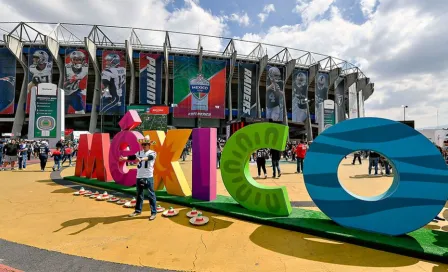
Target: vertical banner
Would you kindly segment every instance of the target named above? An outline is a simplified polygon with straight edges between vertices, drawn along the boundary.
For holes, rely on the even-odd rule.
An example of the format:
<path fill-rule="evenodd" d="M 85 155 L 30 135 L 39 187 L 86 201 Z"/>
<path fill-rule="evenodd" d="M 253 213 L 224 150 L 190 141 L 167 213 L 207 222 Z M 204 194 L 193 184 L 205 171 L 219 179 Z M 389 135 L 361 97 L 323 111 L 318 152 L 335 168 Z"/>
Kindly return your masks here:
<path fill-rule="evenodd" d="M 29 74 L 27 92 L 26 113 L 29 114 L 30 110 L 31 88 L 37 88 L 38 83 L 52 83 L 53 58 L 49 53 L 47 49 L 41 48 L 29 48 L 28 60 L 28 64 Z"/>
<path fill-rule="evenodd" d="M 65 95 L 65 114 L 85 114 L 86 110 L 86 96 L 88 77 L 89 60 L 86 49 L 71 49 L 67 48 L 65 52 L 65 71 L 63 87 Z"/>
<path fill-rule="evenodd" d="M 38 85 L 38 89 L 33 89 L 32 96 L 30 106 L 30 119 L 29 126 L 30 130 L 29 133 L 32 133 L 30 139 L 38 138 L 57 139 L 58 109 L 58 90 L 56 84 L 47 83 L 43 83 Z"/>
<path fill-rule="evenodd" d="M 292 122 L 305 122 L 308 116 L 307 108 L 308 88 L 309 82 L 308 84 L 309 78 L 307 70 L 302 70 L 296 69 L 293 71 L 292 86 Z"/>
<path fill-rule="evenodd" d="M 257 118 L 257 102 L 256 98 L 257 92 L 256 88 L 257 74 L 257 65 L 255 64 L 239 63 L 238 74 L 238 117 L 248 117 Z"/>
<path fill-rule="evenodd" d="M 226 61 L 214 60 L 203 59 L 202 74 L 199 73 L 199 63 L 197 57 L 174 56 L 174 103 L 177 105 L 174 109 L 174 117 L 189 118 L 212 118 L 221 119 L 225 118 L 226 71 Z"/>
<path fill-rule="evenodd" d="M 358 103 L 357 96 L 356 83 L 353 83 L 349 88 L 349 119 L 358 118 Z"/>
<path fill-rule="evenodd" d="M 335 114 L 336 124 L 345 120 L 345 93 L 344 95 L 345 82 L 344 78 L 340 77 L 338 77 L 335 82 L 334 84 L 335 96 Z"/>
<path fill-rule="evenodd" d="M 323 112 L 324 116 L 323 121 L 323 128 L 324 130 L 327 129 L 332 126 L 335 125 L 335 104 L 333 100 L 324 100 L 323 107 Z"/>
<path fill-rule="evenodd" d="M 316 84 L 315 93 L 315 111 L 316 117 L 315 119 L 317 123 L 318 123 L 322 122 L 321 109 L 319 108 L 323 105 L 324 99 L 325 101 L 328 97 L 329 81 L 329 74 L 324 72 L 318 72 L 315 80 Z"/>
<path fill-rule="evenodd" d="M 0 114 L 14 114 L 15 85 L 16 73 L 16 59 L 14 55 L 6 48 L 0 48 L 0 94 L 1 92 L 0 101 Z"/>
<path fill-rule="evenodd" d="M 163 55 L 161 54 L 140 53 L 139 58 L 140 83 L 139 86 L 139 103 L 141 104 L 156 105 L 161 104 L 162 96 L 162 75 Z"/>
<path fill-rule="evenodd" d="M 284 69 L 281 67 L 269 66 L 269 65 L 265 68 L 267 69 L 266 84 L 266 118 L 275 121 L 283 121 L 283 115 L 284 109 L 283 111 L 284 103 L 283 99 L 284 97 L 283 93 L 284 75 Z"/>
<path fill-rule="evenodd" d="M 358 105 L 359 111 L 358 109 L 359 115 L 357 116 L 361 117 L 365 117 L 364 107 L 364 103 L 363 90 L 360 90 L 358 93 Z"/>
<path fill-rule="evenodd" d="M 126 83 L 126 59 L 124 51 L 114 51 L 104 50 L 102 54 L 102 73 L 101 78 L 102 88 L 101 86 L 102 94 L 100 104 L 100 114 L 107 115 L 124 115 L 125 111 Z"/>

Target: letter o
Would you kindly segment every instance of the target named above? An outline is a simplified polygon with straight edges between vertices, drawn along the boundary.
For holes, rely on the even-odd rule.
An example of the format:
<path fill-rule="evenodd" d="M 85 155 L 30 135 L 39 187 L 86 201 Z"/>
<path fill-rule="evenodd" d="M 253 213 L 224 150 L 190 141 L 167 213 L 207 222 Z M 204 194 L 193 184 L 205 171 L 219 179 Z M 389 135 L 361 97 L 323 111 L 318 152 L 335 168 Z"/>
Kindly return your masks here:
<path fill-rule="evenodd" d="M 402 235 L 418 229 L 424 226 L 433 219 L 443 208 L 448 198 L 448 176 L 447 165 L 437 148 L 424 136 L 410 127 L 401 123 L 381 118 L 359 118 L 345 121 L 329 128 L 319 135 L 311 145 L 305 159 L 304 176 L 306 187 L 310 196 L 318 207 L 329 217 L 342 226 L 389 235 Z M 341 185 L 337 175 L 338 167 L 344 156 L 359 150 L 373 150 L 387 157 L 394 167 L 395 177 L 392 186 L 382 195 L 370 198 L 360 197 L 346 191 Z"/>

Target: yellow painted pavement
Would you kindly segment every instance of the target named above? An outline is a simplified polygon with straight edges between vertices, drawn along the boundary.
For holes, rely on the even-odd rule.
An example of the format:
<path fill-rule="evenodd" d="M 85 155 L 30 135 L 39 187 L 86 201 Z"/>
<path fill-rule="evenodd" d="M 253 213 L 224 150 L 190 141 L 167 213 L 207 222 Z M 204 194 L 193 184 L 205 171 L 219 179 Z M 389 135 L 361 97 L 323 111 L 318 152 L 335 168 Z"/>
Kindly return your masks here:
<path fill-rule="evenodd" d="M 146 201 L 143 216 L 131 219 L 125 216 L 133 211 L 114 204 L 96 201 L 85 197 L 73 196 L 74 190 L 53 183 L 49 178 L 49 172 L 39 172 L 36 164 L 23 171 L 10 171 L 0 172 L 0 238 L 19 243 L 69 254 L 120 263 L 178 270 L 197 271 L 395 271 L 448 271 L 448 266 L 344 243 L 337 242 L 308 235 L 247 222 L 206 212 L 211 219 L 210 223 L 203 227 L 194 227 L 189 224 L 185 214 L 189 208 L 163 203 L 159 203 L 165 207 L 172 206 L 181 209 L 179 216 L 170 219 L 159 216 L 154 222 L 148 222 L 149 208 Z M 340 170 L 340 175 L 343 185 L 360 194 L 378 194 L 390 185 L 391 178 L 380 178 L 360 179 L 366 171 L 366 165 L 355 166 L 342 164 Z M 260 180 L 261 183 L 269 185 L 287 185 L 291 201 L 311 201 L 304 186 L 302 175 L 294 174 L 295 164 L 281 164 L 284 175 L 279 179 Z M 188 180 L 191 181 L 191 161 L 180 162 Z M 432 223 L 427 227 L 448 232 L 448 223 Z M 218 193 L 227 194 L 219 176 Z M 73 175 L 74 167 L 62 171 L 62 175 Z M 448 218 L 447 210 L 440 213 Z M 256 173 L 255 167 L 251 166 L 252 174 Z M 270 175 L 272 168 L 267 168 Z"/>

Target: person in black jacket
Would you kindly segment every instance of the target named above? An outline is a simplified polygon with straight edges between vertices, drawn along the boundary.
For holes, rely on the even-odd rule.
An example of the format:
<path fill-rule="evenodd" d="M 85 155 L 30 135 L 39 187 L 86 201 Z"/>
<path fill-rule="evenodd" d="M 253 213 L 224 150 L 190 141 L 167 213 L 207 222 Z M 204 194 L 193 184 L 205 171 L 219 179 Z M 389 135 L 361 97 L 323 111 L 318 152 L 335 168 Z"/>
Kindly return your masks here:
<path fill-rule="evenodd" d="M 47 163 L 49 153 L 51 155 L 50 149 L 48 147 L 48 143 L 45 141 L 43 141 L 39 147 L 39 157 L 40 161 L 41 171 L 44 171 Z"/>
<path fill-rule="evenodd" d="M 256 153 L 256 160 L 258 172 L 258 178 L 260 178 L 261 173 L 261 169 L 263 169 L 265 179 L 267 178 L 266 163 L 266 158 L 268 157 L 268 153 L 266 149 L 258 149 Z"/>
<path fill-rule="evenodd" d="M 369 156 L 369 168 L 368 172 L 370 176 L 371 174 L 372 167 L 376 168 L 375 169 L 375 175 L 378 175 L 378 166 L 380 155 L 379 153 L 372 151 L 370 151 Z"/>
<path fill-rule="evenodd" d="M 273 169 L 273 178 L 276 178 L 276 174 L 278 171 L 278 177 L 282 176 L 281 175 L 281 171 L 279 166 L 280 156 L 281 152 L 277 150 L 271 149 L 271 157 Z"/>

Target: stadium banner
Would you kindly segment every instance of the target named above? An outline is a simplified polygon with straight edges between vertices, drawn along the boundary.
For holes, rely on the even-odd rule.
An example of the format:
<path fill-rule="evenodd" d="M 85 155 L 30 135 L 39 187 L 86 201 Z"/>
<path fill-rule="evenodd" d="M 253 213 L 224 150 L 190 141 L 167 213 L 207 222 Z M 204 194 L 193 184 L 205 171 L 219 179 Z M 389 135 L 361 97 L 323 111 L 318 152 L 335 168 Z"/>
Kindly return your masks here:
<path fill-rule="evenodd" d="M 31 88 L 37 88 L 38 83 L 52 83 L 53 61 L 52 55 L 44 48 L 34 48 L 29 48 L 28 61 L 28 65 L 29 73 L 27 91 L 26 109 L 26 113 L 29 114 L 30 110 Z"/>
<path fill-rule="evenodd" d="M 346 106 L 345 99 L 345 92 L 344 94 L 345 81 L 343 77 L 338 77 L 335 82 L 334 84 L 335 94 L 335 116 L 336 124 L 345 120 L 345 104 Z"/>
<path fill-rule="evenodd" d="M 136 110 L 141 118 L 142 123 L 137 127 L 133 130 L 139 131 L 141 134 L 145 131 L 154 130 L 165 131 L 166 133 L 167 129 L 168 121 L 167 114 L 169 114 L 169 108 L 165 106 L 141 105 L 129 105 L 126 110 Z"/>
<path fill-rule="evenodd" d="M 283 67 L 269 66 L 269 64 L 266 68 L 267 73 L 266 80 L 266 118 L 275 121 L 283 121 L 284 105 L 283 84 L 284 86 L 284 71 Z"/>
<path fill-rule="evenodd" d="M 328 98 L 329 80 L 329 74 L 325 72 L 318 72 L 316 78 L 315 99 L 315 115 L 316 113 L 315 119 L 317 123 L 319 123 L 323 121 L 323 119 L 322 121 L 323 116 L 321 116 L 321 106 L 323 106 L 323 102 Z"/>
<path fill-rule="evenodd" d="M 154 105 L 161 104 L 162 98 L 162 76 L 163 54 L 157 54 L 145 53 L 141 52 L 139 56 L 139 69 L 140 73 L 139 96 L 139 104 L 145 104 Z"/>
<path fill-rule="evenodd" d="M 353 83 L 349 88 L 349 119 L 358 118 L 358 103 L 357 96 L 356 83 Z"/>
<path fill-rule="evenodd" d="M 57 138 L 58 107 L 58 94 L 57 85 L 53 84 L 43 84 L 38 86 L 38 91 L 35 95 L 33 102 L 35 102 L 34 106 L 32 107 L 34 116 L 34 125 L 33 138 Z"/>
<path fill-rule="evenodd" d="M 358 108 L 359 108 L 358 112 L 358 116 L 361 117 L 365 117 L 364 107 L 364 103 L 363 90 L 360 90 L 358 93 Z"/>
<path fill-rule="evenodd" d="M 101 87 L 102 93 L 100 104 L 100 114 L 107 115 L 124 115 L 126 106 L 125 107 L 126 89 L 126 57 L 124 51 L 114 51 L 104 50 L 102 53 L 102 73 L 101 77 L 102 85 Z"/>
<path fill-rule="evenodd" d="M 173 73 L 174 79 L 174 104 L 176 105 L 173 110 L 174 117 L 189 118 L 210 118 L 221 119 L 225 118 L 226 75 L 226 61 L 203 59 L 202 70 L 202 75 L 199 71 L 199 59 L 196 57 L 174 56 L 174 69 Z"/>
<path fill-rule="evenodd" d="M 292 86 L 292 122 L 305 122 L 308 116 L 307 108 L 307 104 L 309 79 L 309 74 L 307 70 L 296 69 L 293 71 Z"/>
<path fill-rule="evenodd" d="M 73 49 L 67 48 L 65 52 L 65 71 L 63 87 L 65 95 L 65 114 L 85 114 L 86 110 L 86 104 L 87 86 L 88 78 L 89 58 L 86 50 L 82 49 Z"/>
<path fill-rule="evenodd" d="M 238 74 L 238 117 L 251 117 L 256 118 L 257 116 L 256 81 L 257 81 L 257 65 L 255 64 L 239 63 Z"/>
<path fill-rule="evenodd" d="M 324 113 L 323 121 L 323 130 L 325 130 L 334 125 L 335 125 L 335 104 L 333 100 L 324 100 L 323 107 L 323 115 Z"/>
<path fill-rule="evenodd" d="M 1 94 L 0 99 L 0 114 L 14 114 L 15 85 L 16 77 L 16 59 L 14 55 L 6 48 L 0 48 L 0 90 Z"/>

